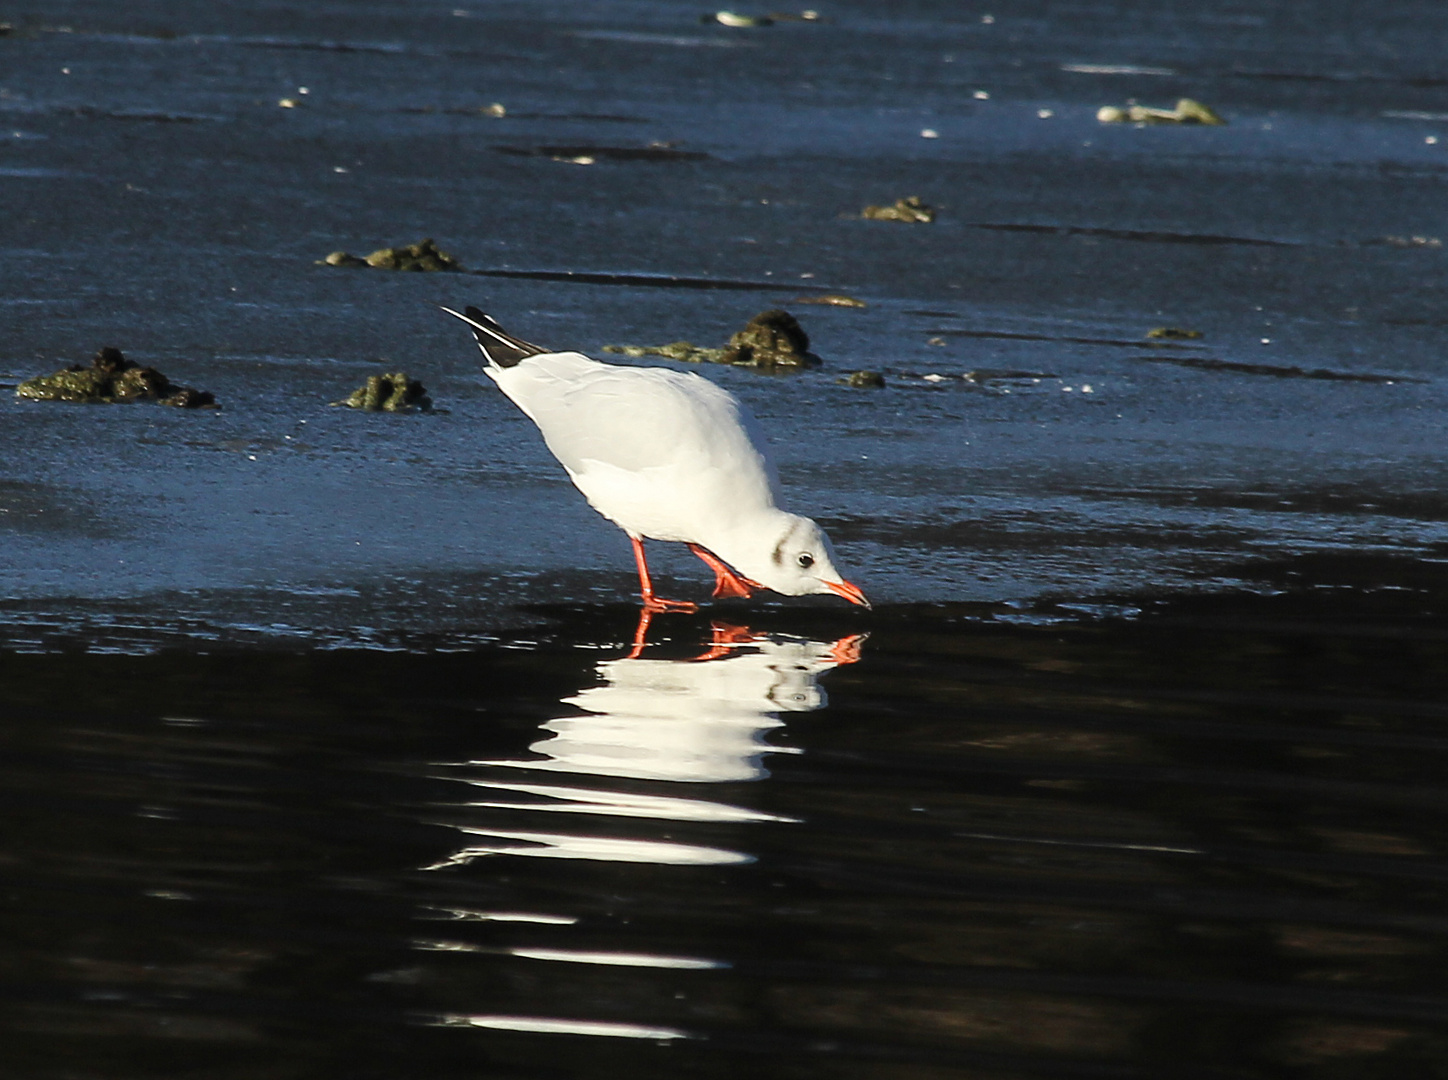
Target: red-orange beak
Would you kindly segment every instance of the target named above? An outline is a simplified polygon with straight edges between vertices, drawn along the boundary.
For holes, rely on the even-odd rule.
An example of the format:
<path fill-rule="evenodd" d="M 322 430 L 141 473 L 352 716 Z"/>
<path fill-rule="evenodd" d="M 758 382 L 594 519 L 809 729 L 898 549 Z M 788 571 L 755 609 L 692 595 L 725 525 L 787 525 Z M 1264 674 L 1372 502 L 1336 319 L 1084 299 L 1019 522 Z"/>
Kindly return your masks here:
<path fill-rule="evenodd" d="M 845 581 L 837 582 L 824 581 L 823 583 L 830 591 L 870 610 L 871 606 L 860 589 L 854 585 Z"/>

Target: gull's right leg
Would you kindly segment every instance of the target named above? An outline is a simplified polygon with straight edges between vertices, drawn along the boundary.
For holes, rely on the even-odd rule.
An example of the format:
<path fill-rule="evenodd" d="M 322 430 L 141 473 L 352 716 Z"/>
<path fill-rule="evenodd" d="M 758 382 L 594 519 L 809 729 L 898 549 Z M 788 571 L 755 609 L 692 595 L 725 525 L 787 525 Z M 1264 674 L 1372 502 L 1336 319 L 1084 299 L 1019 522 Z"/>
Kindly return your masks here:
<path fill-rule="evenodd" d="M 691 613 L 698 611 L 698 605 L 694 602 L 673 600 L 657 597 L 654 592 L 647 566 L 642 540 L 631 535 L 630 539 L 633 546 L 639 575 L 642 601 L 644 609 L 651 612 L 664 612 L 671 611 Z"/>

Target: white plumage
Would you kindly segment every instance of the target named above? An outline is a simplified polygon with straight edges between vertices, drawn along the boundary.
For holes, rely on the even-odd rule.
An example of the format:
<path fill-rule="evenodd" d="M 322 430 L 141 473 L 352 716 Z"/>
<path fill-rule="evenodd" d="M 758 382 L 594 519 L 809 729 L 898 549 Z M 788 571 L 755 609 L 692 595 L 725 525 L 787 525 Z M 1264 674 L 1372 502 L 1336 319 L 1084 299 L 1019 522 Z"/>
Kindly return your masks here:
<path fill-rule="evenodd" d="M 864 605 L 864 594 L 839 576 L 828 539 L 813 521 L 777 508 L 778 480 L 756 421 L 736 397 L 698 375 L 657 368 L 621 367 L 602 363 L 575 352 L 552 353 L 507 334 L 488 316 L 471 306 L 464 313 L 443 309 L 470 325 L 487 362 L 486 373 L 539 428 L 549 448 L 593 508 L 624 530 L 633 541 L 646 609 L 693 609 L 693 604 L 654 597 L 641 542 L 644 538 L 687 543 L 716 573 L 715 596 L 748 596 L 753 588 L 767 588 L 788 595 L 832 592 Z"/>

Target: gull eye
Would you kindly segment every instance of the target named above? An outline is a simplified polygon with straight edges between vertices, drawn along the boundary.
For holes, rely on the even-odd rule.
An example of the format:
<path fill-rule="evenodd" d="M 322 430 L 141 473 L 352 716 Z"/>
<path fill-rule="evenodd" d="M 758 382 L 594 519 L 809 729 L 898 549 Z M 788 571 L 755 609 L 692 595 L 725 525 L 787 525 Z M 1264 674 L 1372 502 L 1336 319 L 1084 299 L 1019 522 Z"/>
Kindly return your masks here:
<path fill-rule="evenodd" d="M 798 565 L 802 568 L 808 568 L 812 566 L 815 560 L 811 554 L 807 553 L 801 553 L 797 559 Z"/>

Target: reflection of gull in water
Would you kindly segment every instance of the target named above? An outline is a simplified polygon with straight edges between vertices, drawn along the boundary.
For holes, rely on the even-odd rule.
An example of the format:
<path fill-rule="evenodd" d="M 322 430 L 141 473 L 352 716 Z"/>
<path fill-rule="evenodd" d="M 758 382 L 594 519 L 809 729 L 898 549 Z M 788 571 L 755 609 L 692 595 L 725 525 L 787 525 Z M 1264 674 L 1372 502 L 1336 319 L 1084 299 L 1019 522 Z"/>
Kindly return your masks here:
<path fill-rule="evenodd" d="M 826 698 L 816 679 L 841 661 L 831 646 L 812 641 L 758 639 L 724 657 L 692 662 L 644 659 L 609 660 L 598 666 L 604 685 L 586 689 L 564 701 L 585 711 L 585 715 L 557 718 L 541 726 L 555 735 L 530 747 L 547 761 L 489 763 L 567 772 L 690 782 L 727 782 L 757 780 L 768 774 L 760 763 L 763 753 L 788 752 L 764 743 L 764 732 L 784 725 L 776 713 L 811 711 L 825 706 Z"/>
<path fill-rule="evenodd" d="M 858 660 L 860 636 L 833 643 L 757 636 L 746 630 L 715 624 L 713 648 L 696 660 L 617 659 L 601 663 L 596 670 L 604 682 L 563 700 L 584 712 L 547 721 L 542 727 L 551 735 L 530 746 L 539 759 L 478 761 L 470 764 L 491 774 L 464 782 L 495 792 L 496 798 L 465 804 L 469 807 L 714 823 L 794 820 L 767 813 L 692 797 L 495 778 L 491 770 L 522 770 L 692 784 L 756 781 L 769 775 L 760 760 L 765 753 L 800 752 L 767 744 L 764 733 L 784 725 L 778 714 L 823 708 L 827 700 L 816 679 L 837 665 Z M 467 825 L 460 831 L 503 842 L 469 847 L 438 865 L 455 865 L 483 854 L 507 854 L 697 865 L 749 861 L 749 856 L 728 850 L 680 844 L 667 840 L 494 829 Z"/>

